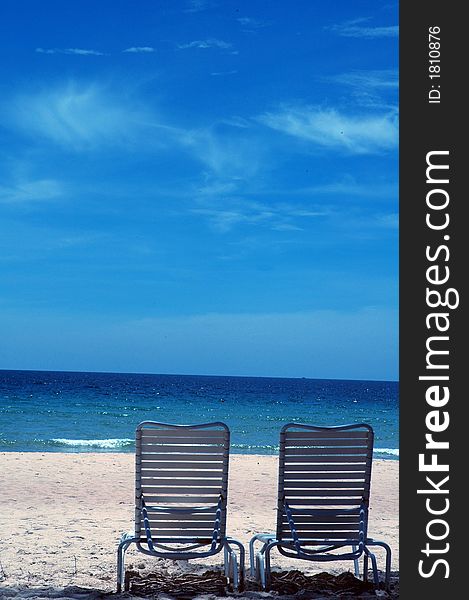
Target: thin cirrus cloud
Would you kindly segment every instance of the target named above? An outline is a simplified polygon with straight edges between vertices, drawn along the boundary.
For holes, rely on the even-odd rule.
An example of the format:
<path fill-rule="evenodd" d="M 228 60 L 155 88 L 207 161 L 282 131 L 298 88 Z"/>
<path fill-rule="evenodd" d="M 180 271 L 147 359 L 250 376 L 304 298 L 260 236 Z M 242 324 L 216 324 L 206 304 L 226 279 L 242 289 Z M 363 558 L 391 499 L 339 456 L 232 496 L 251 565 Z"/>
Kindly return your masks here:
<path fill-rule="evenodd" d="M 362 70 L 355 70 L 346 73 L 342 73 L 328 78 L 330 81 L 360 89 L 389 90 L 397 90 L 399 86 L 398 72 L 395 70 L 372 70 L 368 71 Z"/>
<path fill-rule="evenodd" d="M 12 130 L 33 139 L 36 144 L 51 143 L 73 152 L 96 151 L 109 146 L 126 151 L 136 148 L 139 152 L 182 151 L 196 163 L 205 167 L 211 173 L 222 178 L 248 177 L 257 171 L 262 148 L 254 139 L 248 139 L 241 128 L 234 127 L 229 134 L 211 127 L 187 129 L 168 124 L 160 115 L 131 96 L 125 96 L 98 84 L 71 83 L 44 90 L 19 94 L 0 103 L 0 118 Z"/>
<path fill-rule="evenodd" d="M 63 54 L 70 55 L 93 56 L 105 56 L 106 54 L 102 52 L 95 50 L 91 49 L 75 48 L 67 48 L 63 49 L 57 48 L 43 48 L 39 47 L 35 49 L 35 53 L 48 54 Z"/>
<path fill-rule="evenodd" d="M 374 26 L 368 25 L 370 19 L 365 17 L 344 22 L 327 27 L 326 29 L 344 37 L 363 38 L 373 39 L 376 38 L 391 38 L 399 36 L 399 28 L 397 25 L 385 26 Z"/>
<path fill-rule="evenodd" d="M 227 50 L 232 48 L 232 44 L 228 42 L 215 38 L 210 38 L 205 40 L 196 40 L 183 44 L 179 44 L 178 47 L 180 49 L 189 49 L 193 48 L 204 49 L 216 48 L 221 49 L 225 49 Z"/>
<path fill-rule="evenodd" d="M 39 47 L 35 49 L 35 53 L 52 55 L 57 54 L 68 55 L 91 56 L 108 56 L 110 54 L 92 49 L 76 48 L 45 48 Z M 121 51 L 123 53 L 131 53 L 135 54 L 140 53 L 146 54 L 155 52 L 155 48 L 150 46 L 135 46 L 126 48 Z"/>
<path fill-rule="evenodd" d="M 213 127 L 186 132 L 184 142 L 195 158 L 209 168 L 210 172 L 219 178 L 239 181 L 248 179 L 256 174 L 265 162 L 269 150 L 261 140 L 252 135 L 250 131 L 234 127 L 229 132 L 217 130 Z"/>
<path fill-rule="evenodd" d="M 326 109 L 314 107 L 289 107 L 276 112 L 265 113 L 259 117 L 259 121 L 270 128 L 308 142 L 319 147 L 334 149 L 340 149 L 355 154 L 369 154 L 393 149 L 397 147 L 398 139 L 398 125 L 395 110 L 380 114 L 344 114 L 334 109 Z"/>
<path fill-rule="evenodd" d="M 13 130 L 34 139 L 35 143 L 52 143 L 74 152 L 93 151 L 110 146 L 127 151 L 132 148 L 147 152 L 182 150 L 196 163 L 201 164 L 217 177 L 248 177 L 256 172 L 263 149 L 255 139 L 248 139 L 240 128 L 235 128 L 228 134 L 209 127 L 191 130 L 167 124 L 152 108 L 147 107 L 130 96 L 119 95 L 112 90 L 100 85 L 74 82 L 66 85 L 16 96 L 0 103 L 0 118 Z"/>
<path fill-rule="evenodd" d="M 188 0 L 186 6 L 183 10 L 183 12 L 190 13 L 197 13 L 205 11 L 218 5 L 218 2 L 211 0 Z"/>
<path fill-rule="evenodd" d="M 192 213 L 206 218 L 213 229 L 220 233 L 226 233 L 238 226 L 243 225 L 262 227 L 273 230 L 282 231 L 301 231 L 303 228 L 287 220 L 270 209 L 249 211 L 245 211 L 237 209 L 200 209 L 192 209 Z"/>
<path fill-rule="evenodd" d="M 73 83 L 67 85 L 17 96 L 3 106 L 4 120 L 10 127 L 36 139 L 44 139 L 76 150 L 87 149 L 105 143 L 114 143 L 131 140 L 135 130 L 145 115 L 135 109 L 130 102 L 118 101 L 113 95 L 96 85 L 85 86 Z"/>
<path fill-rule="evenodd" d="M 190 210 L 193 214 L 205 218 L 213 229 L 221 233 L 226 233 L 240 225 L 254 226 L 277 231 L 300 231 L 304 229 L 305 218 L 315 218 L 329 216 L 330 212 L 324 209 L 314 211 L 311 207 L 284 203 L 271 203 L 267 204 L 262 202 L 244 200 L 240 198 L 223 197 L 223 208 L 209 204 Z"/>
<path fill-rule="evenodd" d="M 212 72 L 209 74 L 212 76 L 226 76 L 236 74 L 239 72 L 236 70 L 230 70 L 230 71 Z"/>
<path fill-rule="evenodd" d="M 356 181 L 353 177 L 344 177 L 340 180 L 335 182 L 308 187 L 293 191 L 294 194 L 299 195 L 332 196 L 353 196 L 362 198 L 385 199 L 393 199 L 397 197 L 398 189 L 396 182 L 379 182 L 373 181 L 373 183 Z"/>
<path fill-rule="evenodd" d="M 380 215 L 376 217 L 376 221 L 378 226 L 388 229 L 399 229 L 399 217 L 398 213 L 387 213 L 389 214 Z"/>
<path fill-rule="evenodd" d="M 7 204 L 25 204 L 50 201 L 59 197 L 63 194 L 62 186 L 57 180 L 49 179 L 42 179 L 38 180 L 33 180 L 21 181 L 9 186 L 0 186 L 0 203 Z"/>
<path fill-rule="evenodd" d="M 244 31 L 248 32 L 252 32 L 261 29 L 270 25 L 270 22 L 257 19 L 250 17 L 238 17 L 237 21 L 244 29 Z"/>
<path fill-rule="evenodd" d="M 377 238 L 384 235 L 389 236 L 395 239 L 395 235 L 398 231 L 399 227 L 399 217 L 398 213 L 393 212 L 370 214 L 368 212 L 359 214 L 355 213 L 341 214 L 341 219 L 340 223 L 346 237 L 350 239 L 364 239 Z"/>
<path fill-rule="evenodd" d="M 388 111 L 395 111 L 397 102 L 397 92 L 399 83 L 397 70 L 355 70 L 339 74 L 325 78 L 325 80 L 339 85 L 348 87 L 356 104 L 364 108 Z"/>
<path fill-rule="evenodd" d="M 123 50 L 121 51 L 124 53 L 151 53 L 155 52 L 155 48 L 148 46 L 139 46 L 137 47 L 130 47 Z"/>

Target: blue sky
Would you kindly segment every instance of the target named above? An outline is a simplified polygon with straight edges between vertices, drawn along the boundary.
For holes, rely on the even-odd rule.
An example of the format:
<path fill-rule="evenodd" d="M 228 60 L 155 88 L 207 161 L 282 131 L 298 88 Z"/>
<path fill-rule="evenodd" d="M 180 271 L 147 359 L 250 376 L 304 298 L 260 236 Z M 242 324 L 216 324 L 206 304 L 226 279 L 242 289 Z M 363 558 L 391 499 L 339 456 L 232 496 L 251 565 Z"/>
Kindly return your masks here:
<path fill-rule="evenodd" d="M 398 277 L 398 5 L 375 1 L 297 2 L 188 0 L 41 1 L 3 0 L 0 12 L 0 367 L 8 368 L 388 379 L 397 379 Z"/>

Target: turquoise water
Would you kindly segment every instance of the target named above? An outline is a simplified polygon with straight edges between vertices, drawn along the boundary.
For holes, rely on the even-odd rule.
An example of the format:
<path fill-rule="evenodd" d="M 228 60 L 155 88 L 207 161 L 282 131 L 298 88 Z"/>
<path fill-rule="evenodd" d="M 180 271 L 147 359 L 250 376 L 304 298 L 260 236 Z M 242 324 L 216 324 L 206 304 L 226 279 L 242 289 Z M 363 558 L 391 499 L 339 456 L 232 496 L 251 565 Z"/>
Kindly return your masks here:
<path fill-rule="evenodd" d="M 399 457 L 398 418 L 398 382 L 238 377 L 226 377 L 25 371 L 0 371 L 0 451 L 81 452 L 134 452 L 133 438 L 136 425 L 145 420 L 184 424 L 223 421 L 231 428 L 232 452 L 269 454 L 276 453 L 280 428 L 287 422 L 301 422 L 318 425 L 337 425 L 361 422 L 369 423 L 375 429 L 375 456 L 394 460 Z"/>

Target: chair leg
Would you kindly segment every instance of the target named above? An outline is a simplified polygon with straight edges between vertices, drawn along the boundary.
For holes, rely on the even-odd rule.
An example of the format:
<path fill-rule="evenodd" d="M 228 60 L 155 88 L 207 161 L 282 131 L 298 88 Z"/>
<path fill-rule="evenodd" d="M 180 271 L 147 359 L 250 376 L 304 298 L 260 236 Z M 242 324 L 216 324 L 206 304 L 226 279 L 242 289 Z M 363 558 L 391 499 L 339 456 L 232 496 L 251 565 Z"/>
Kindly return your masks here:
<path fill-rule="evenodd" d="M 356 578 L 360 578 L 359 564 L 359 560 L 358 559 L 354 559 L 354 574 Z M 357 547 L 356 545 L 352 545 L 352 551 L 356 553 Z"/>
<path fill-rule="evenodd" d="M 270 587 L 271 583 L 271 566 L 270 553 L 273 546 L 271 544 L 267 544 L 265 548 L 265 573 L 264 577 L 265 581 L 265 588 L 267 591 Z"/>
<path fill-rule="evenodd" d="M 255 549 L 254 545 L 256 540 L 256 536 L 255 536 L 250 539 L 249 545 L 250 565 L 250 573 L 251 577 L 257 578 L 256 575 L 256 564 Z"/>
<path fill-rule="evenodd" d="M 224 551 L 224 574 L 227 579 L 229 578 L 229 553 L 227 548 L 225 544 L 224 548 L 223 553 Z"/>
<path fill-rule="evenodd" d="M 267 543 L 269 543 L 275 539 L 275 534 L 267 534 L 263 533 L 261 534 L 257 534 L 252 537 L 249 542 L 250 568 L 250 572 L 251 576 L 257 580 L 259 579 L 256 573 L 256 564 L 257 564 L 255 543 L 260 542 L 263 548 Z"/>
<path fill-rule="evenodd" d="M 245 550 L 243 544 L 234 538 L 226 538 L 224 547 L 225 549 L 225 575 L 226 573 L 226 566 L 228 562 L 229 577 L 231 577 L 231 572 L 234 568 L 233 577 L 233 585 L 236 590 L 244 588 L 245 570 Z M 237 546 L 239 553 L 239 568 L 238 566 L 238 562 L 236 554 L 231 547 L 232 545 Z M 234 565 L 233 569 L 230 569 L 230 564 Z"/>
<path fill-rule="evenodd" d="M 125 554 L 127 550 L 130 545 L 138 540 L 138 538 L 134 538 L 129 534 L 124 534 L 122 537 L 118 547 L 117 554 L 117 593 L 121 593 L 123 582 L 125 585 Z"/>
<path fill-rule="evenodd" d="M 379 585 L 379 579 L 377 565 L 376 556 L 365 546 L 364 550 L 366 557 L 367 555 L 371 559 L 373 572 L 374 583 L 377 588 Z"/>
<path fill-rule="evenodd" d="M 231 569 L 230 567 L 231 578 L 233 585 L 233 590 L 238 593 L 239 585 L 239 573 L 238 566 L 237 557 L 235 552 L 232 552 L 230 557 L 230 561 Z"/>
<path fill-rule="evenodd" d="M 364 554 L 363 573 L 363 581 L 366 583 L 368 580 L 368 556 L 365 552 Z"/>
<path fill-rule="evenodd" d="M 257 561 L 256 564 L 256 569 L 258 576 L 258 580 L 261 584 L 263 590 L 268 590 L 271 583 L 271 561 L 270 556 L 271 550 L 279 545 L 278 541 L 272 538 L 265 541 L 261 549 L 256 556 Z"/>
<path fill-rule="evenodd" d="M 118 547 L 117 556 L 117 593 L 121 593 L 122 589 L 122 584 L 124 580 L 125 566 L 124 564 L 125 560 L 125 553 L 128 546 L 125 542 L 121 542 Z"/>
<path fill-rule="evenodd" d="M 265 564 L 264 557 L 264 553 L 261 551 L 256 554 L 256 566 L 257 580 L 263 590 L 267 589 L 266 588 Z"/>
<path fill-rule="evenodd" d="M 385 589 L 388 590 L 390 583 L 390 577 L 392 557 L 392 552 L 390 546 L 384 542 L 371 540 L 373 541 L 367 541 L 367 545 L 372 546 L 379 546 L 385 549 L 386 553 L 385 572 Z"/>

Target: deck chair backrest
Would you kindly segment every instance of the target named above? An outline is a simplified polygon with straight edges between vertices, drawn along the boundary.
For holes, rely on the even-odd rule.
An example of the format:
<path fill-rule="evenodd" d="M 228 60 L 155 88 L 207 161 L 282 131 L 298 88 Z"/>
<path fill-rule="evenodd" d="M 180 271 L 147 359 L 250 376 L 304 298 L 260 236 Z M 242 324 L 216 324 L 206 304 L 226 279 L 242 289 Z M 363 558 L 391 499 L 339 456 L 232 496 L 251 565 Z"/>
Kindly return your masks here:
<path fill-rule="evenodd" d="M 292 532 L 285 510 L 285 502 L 291 508 L 298 538 L 306 543 L 311 543 L 315 541 L 353 539 L 358 535 L 360 520 L 360 507 L 367 509 L 369 500 L 373 444 L 373 430 L 369 425 L 363 424 L 334 427 L 320 427 L 296 424 L 289 424 L 282 428 L 280 441 L 277 540 L 292 541 Z M 365 527 L 366 529 L 367 510 L 365 510 Z"/>
<path fill-rule="evenodd" d="M 153 422 L 144 422 L 139 425 L 136 432 L 136 487 L 135 536 L 145 538 L 145 531 L 141 508 L 142 493 L 148 512 L 150 526 L 157 536 L 184 538 L 210 539 L 213 533 L 216 511 L 220 498 L 222 507 L 220 531 L 220 536 L 224 536 L 226 529 L 226 508 L 228 481 L 228 470 L 230 435 L 228 427 L 221 422 L 199 425 L 172 425 Z M 170 509 L 191 507 L 202 508 L 213 507 L 207 511 L 179 512 Z M 151 510 L 152 506 L 159 507 L 157 511 Z M 168 507 L 167 513 L 160 507 Z"/>

